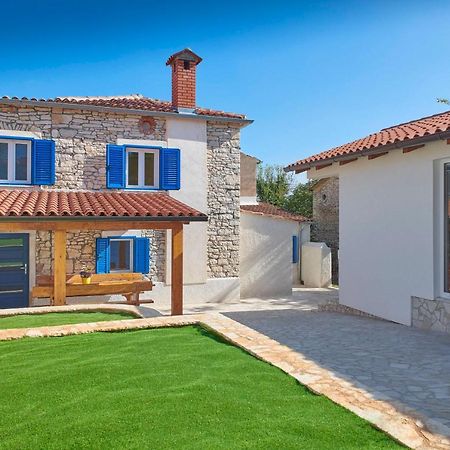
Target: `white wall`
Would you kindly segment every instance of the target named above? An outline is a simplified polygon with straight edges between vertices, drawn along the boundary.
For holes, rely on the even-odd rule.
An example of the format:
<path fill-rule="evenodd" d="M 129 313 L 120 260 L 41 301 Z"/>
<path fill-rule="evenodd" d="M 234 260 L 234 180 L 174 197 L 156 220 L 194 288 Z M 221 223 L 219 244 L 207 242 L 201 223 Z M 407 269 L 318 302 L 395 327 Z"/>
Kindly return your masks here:
<path fill-rule="evenodd" d="M 241 210 L 240 245 L 240 272 L 241 298 L 256 297 L 270 297 L 290 294 L 292 289 L 293 270 L 292 265 L 292 236 L 298 234 L 299 226 L 297 222 L 252 214 Z"/>
<path fill-rule="evenodd" d="M 331 266 L 331 250 L 325 243 L 313 242 L 307 242 L 302 245 L 301 250 L 301 278 L 304 283 L 305 287 L 322 288 L 328 288 L 331 284 Z"/>
<path fill-rule="evenodd" d="M 340 302 L 387 319 L 409 325 L 411 321 L 411 296 L 432 299 L 439 295 L 436 280 L 442 269 L 436 251 L 441 247 L 433 242 L 442 238 L 433 231 L 441 214 L 440 207 L 444 202 L 434 200 L 437 194 L 435 187 L 434 166 L 438 167 L 437 174 L 442 173 L 442 158 L 450 158 L 450 146 L 444 141 L 436 141 L 410 153 L 403 154 L 401 149 L 395 150 L 384 156 L 371 160 L 364 157 L 352 163 L 339 167 L 335 164 L 328 169 L 310 171 L 309 177 L 325 177 L 332 173 L 339 175 L 340 181 L 339 201 L 340 205 Z"/>
<path fill-rule="evenodd" d="M 171 196 L 202 212 L 207 213 L 207 193 L 208 189 L 207 168 L 207 146 L 206 121 L 179 119 L 168 119 L 166 125 L 166 132 L 168 147 L 181 148 L 181 189 L 177 191 L 171 191 Z M 184 227 L 184 284 L 191 284 L 206 283 L 207 277 L 207 222 L 198 223 L 194 222 Z M 168 257 L 166 271 L 168 284 L 171 278 L 170 258 Z M 170 231 L 168 236 L 168 254 L 170 254 Z"/>

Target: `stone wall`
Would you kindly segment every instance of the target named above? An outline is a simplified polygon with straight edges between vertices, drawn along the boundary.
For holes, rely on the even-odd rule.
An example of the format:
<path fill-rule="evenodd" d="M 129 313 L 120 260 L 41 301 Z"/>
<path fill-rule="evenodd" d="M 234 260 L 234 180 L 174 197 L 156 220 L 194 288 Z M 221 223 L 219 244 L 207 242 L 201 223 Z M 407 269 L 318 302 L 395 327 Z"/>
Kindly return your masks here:
<path fill-rule="evenodd" d="M 95 272 L 95 252 L 96 238 L 102 237 L 102 231 L 93 231 L 67 232 L 67 265 L 66 272 L 69 274 L 78 273 L 83 270 Z M 151 239 L 150 256 L 150 270 L 149 277 L 154 281 L 164 281 L 165 277 L 165 255 L 166 251 L 165 240 L 165 231 L 148 230 L 144 230 L 141 235 Z M 52 232 L 38 231 L 36 234 L 36 271 L 37 275 L 53 275 L 53 236 Z"/>
<path fill-rule="evenodd" d="M 60 108 L 0 105 L 0 130 L 11 130 L 32 132 L 45 139 L 54 139 L 56 146 L 56 182 L 54 186 L 43 186 L 42 189 L 60 189 L 101 190 L 106 188 L 106 143 L 115 143 L 119 139 L 153 140 L 166 141 L 166 119 L 138 115 Z M 211 278 L 239 277 L 239 206 L 240 176 L 240 140 L 239 127 L 232 124 L 216 122 L 207 122 L 208 208 L 208 273 Z M 76 274 L 85 267 L 95 269 L 95 238 L 102 236 L 100 231 L 68 234 L 68 257 L 67 272 Z M 166 231 L 144 231 L 143 235 L 151 237 L 151 268 L 150 275 L 153 281 L 165 281 L 166 253 Z M 50 232 L 38 232 L 36 240 L 36 274 L 52 274 L 52 241 Z"/>
<path fill-rule="evenodd" d="M 442 331 L 440 332 L 450 333 L 450 300 L 440 299 L 432 300 L 416 297 L 412 297 L 412 326 L 422 329 L 427 330 Z"/>
<path fill-rule="evenodd" d="M 240 132 L 239 127 L 228 124 L 213 122 L 208 122 L 207 129 L 207 156 L 208 178 L 208 197 L 207 195 L 209 221 L 208 226 L 208 276 L 212 278 L 239 277 L 240 213 Z"/>
<path fill-rule="evenodd" d="M 338 264 L 339 234 L 339 179 L 335 177 L 320 180 L 313 188 L 313 222 L 311 230 L 311 240 L 317 242 L 324 242 L 330 247 L 332 254 L 332 280 L 334 284 L 338 284 L 338 273 L 339 269 Z"/>
<path fill-rule="evenodd" d="M 43 186 L 42 189 L 66 189 L 97 190 L 106 189 L 106 143 L 116 143 L 118 138 L 129 139 L 166 140 L 165 120 L 163 119 L 124 114 L 114 114 L 99 112 L 57 108 L 0 106 L 0 130 L 9 130 L 34 132 L 41 137 L 54 140 L 56 147 L 56 182 L 54 186 Z M 67 273 L 77 273 L 84 269 L 95 270 L 95 239 L 101 236 L 101 231 L 85 231 L 74 233 L 68 233 L 67 260 Z M 165 281 L 165 232 L 149 230 L 142 233 L 151 238 L 151 264 L 150 276 L 153 281 Z M 36 274 L 52 274 L 53 244 L 51 232 L 36 232 Z"/>
<path fill-rule="evenodd" d="M 339 299 L 332 299 L 325 303 L 318 305 L 318 311 L 323 312 L 330 312 L 342 314 L 352 315 L 377 319 L 382 320 L 386 320 L 379 317 L 352 307 L 344 305 L 339 303 Z"/>

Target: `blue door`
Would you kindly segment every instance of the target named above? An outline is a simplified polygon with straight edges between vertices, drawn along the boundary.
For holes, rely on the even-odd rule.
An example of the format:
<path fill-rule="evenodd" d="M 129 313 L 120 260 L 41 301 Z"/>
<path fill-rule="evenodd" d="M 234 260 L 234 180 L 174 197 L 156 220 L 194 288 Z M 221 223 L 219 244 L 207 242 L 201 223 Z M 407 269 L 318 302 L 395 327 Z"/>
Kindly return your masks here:
<path fill-rule="evenodd" d="M 29 238 L 28 234 L 0 234 L 0 308 L 10 308 L 27 307 L 29 303 L 29 277 L 28 273 L 29 257 Z"/>

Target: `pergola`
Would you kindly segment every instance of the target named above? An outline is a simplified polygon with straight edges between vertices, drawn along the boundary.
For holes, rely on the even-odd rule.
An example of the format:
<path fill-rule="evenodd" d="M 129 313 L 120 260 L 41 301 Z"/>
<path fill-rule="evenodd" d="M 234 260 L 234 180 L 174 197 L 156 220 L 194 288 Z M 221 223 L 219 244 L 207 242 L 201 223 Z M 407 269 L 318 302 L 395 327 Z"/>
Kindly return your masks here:
<path fill-rule="evenodd" d="M 165 193 L 97 192 L 41 190 L 16 190 L 0 190 L 0 232 L 53 231 L 53 296 L 55 305 L 64 305 L 66 301 L 66 266 L 67 232 L 93 230 L 105 231 L 116 230 L 171 230 L 172 249 L 171 256 L 172 279 L 171 284 L 171 315 L 183 314 L 183 227 L 191 222 L 208 220 L 206 215 L 171 197 Z"/>

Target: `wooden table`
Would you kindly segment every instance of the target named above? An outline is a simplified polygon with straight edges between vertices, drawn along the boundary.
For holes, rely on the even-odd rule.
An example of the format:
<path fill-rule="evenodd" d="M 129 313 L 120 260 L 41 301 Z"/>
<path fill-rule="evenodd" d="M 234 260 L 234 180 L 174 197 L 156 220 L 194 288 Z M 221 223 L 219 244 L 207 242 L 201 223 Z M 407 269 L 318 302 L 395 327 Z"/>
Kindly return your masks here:
<path fill-rule="evenodd" d="M 144 302 L 138 298 L 141 293 L 152 290 L 153 286 L 151 281 L 143 278 L 142 274 L 134 273 L 116 273 L 112 274 L 94 274 L 92 275 L 90 284 L 83 284 L 79 275 L 68 275 L 66 283 L 66 297 L 106 295 L 123 295 L 126 299 L 127 304 L 139 305 Z M 38 285 L 32 288 L 31 298 L 50 298 L 53 304 L 54 287 L 51 276 L 42 276 L 37 278 Z M 154 301 L 145 301 L 147 303 Z"/>

